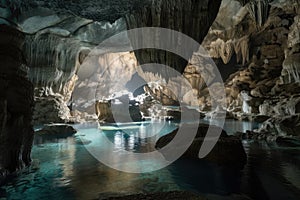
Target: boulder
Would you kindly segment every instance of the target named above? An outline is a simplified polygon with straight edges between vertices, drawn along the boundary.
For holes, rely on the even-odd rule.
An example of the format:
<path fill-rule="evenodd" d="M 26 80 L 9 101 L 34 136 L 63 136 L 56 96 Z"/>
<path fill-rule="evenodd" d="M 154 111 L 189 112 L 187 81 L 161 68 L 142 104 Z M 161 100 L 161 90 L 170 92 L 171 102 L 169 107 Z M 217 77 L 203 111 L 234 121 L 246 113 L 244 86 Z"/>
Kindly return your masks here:
<path fill-rule="evenodd" d="M 97 117 L 98 115 L 98 120 L 101 122 L 111 123 L 120 122 L 130 122 L 134 121 L 134 122 L 138 121 L 142 121 L 142 117 L 141 112 L 139 106 L 134 105 L 130 105 L 129 107 L 123 104 L 113 104 L 109 101 L 110 102 L 101 102 L 97 101 L 95 106 L 96 112 Z"/>
<path fill-rule="evenodd" d="M 46 125 L 41 129 L 35 132 L 35 134 L 42 135 L 66 135 L 71 136 L 77 132 L 73 127 L 65 124 L 49 124 L 47 125 Z"/>
<path fill-rule="evenodd" d="M 41 97 L 35 97 L 35 103 L 33 115 L 33 123 L 36 125 L 51 123 L 64 123 L 68 121 L 70 116 L 70 111 L 66 103 L 63 99 L 63 96 L 62 96 L 58 94 L 56 95 L 52 95 Z"/>
<path fill-rule="evenodd" d="M 221 136 L 212 150 L 204 159 L 205 160 L 216 163 L 222 165 L 231 165 L 236 166 L 242 168 L 246 162 L 247 157 L 241 142 L 239 138 L 234 136 L 228 136 L 224 130 L 221 130 Z M 198 155 L 201 146 L 204 140 L 206 136 L 207 131 L 210 125 L 204 124 L 199 124 L 198 131 L 196 136 L 193 141 L 191 145 L 182 156 L 184 158 L 199 159 Z M 176 136 L 178 129 L 171 133 L 164 136 L 159 139 L 154 147 L 159 150 L 168 144 Z M 184 127 L 188 135 L 188 130 L 195 126 L 192 125 L 184 124 Z M 216 126 L 211 126 L 212 131 L 220 131 L 221 128 Z"/>

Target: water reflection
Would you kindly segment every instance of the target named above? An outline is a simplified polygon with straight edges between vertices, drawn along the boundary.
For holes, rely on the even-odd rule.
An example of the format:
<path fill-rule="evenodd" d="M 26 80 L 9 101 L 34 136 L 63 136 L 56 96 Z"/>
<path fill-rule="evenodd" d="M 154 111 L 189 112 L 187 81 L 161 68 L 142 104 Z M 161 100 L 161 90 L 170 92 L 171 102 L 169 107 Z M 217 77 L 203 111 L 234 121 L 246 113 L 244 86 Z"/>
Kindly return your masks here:
<path fill-rule="evenodd" d="M 159 192 L 177 190 L 188 190 L 205 194 L 211 194 L 226 195 L 234 193 L 248 194 L 252 199 L 297 199 L 300 195 L 300 148 L 284 148 L 262 142 L 255 142 L 248 140 L 243 143 L 248 156 L 248 163 L 242 171 L 232 168 L 221 167 L 206 162 L 181 159 L 161 170 L 144 174 L 133 174 L 116 171 L 100 163 L 93 157 L 89 153 L 81 143 L 80 137 L 90 141 L 89 145 L 102 145 L 92 133 L 99 131 L 96 126 L 82 125 L 78 134 L 73 137 L 63 138 L 36 137 L 32 155 L 40 164 L 38 169 L 21 175 L 1 188 L 2 195 L 9 199 L 96 199 L 127 194 Z M 157 137 L 137 138 L 135 132 L 130 133 L 117 130 L 105 131 L 106 136 L 113 142 L 116 151 L 123 149 L 136 152 L 150 152 Z M 237 129 L 247 129 L 256 125 L 251 126 L 238 122 L 228 121 L 225 126 L 226 131 Z M 165 126 L 160 134 L 165 134 L 178 126 L 170 122 L 169 126 Z M 145 128 L 141 126 L 136 128 L 141 135 L 146 133 Z"/>
<path fill-rule="evenodd" d="M 253 199 L 273 199 L 277 200 L 284 199 L 296 199 L 300 196 L 300 192 L 298 182 L 300 179 L 300 157 L 298 156 L 300 152 L 300 148 L 279 148 L 275 145 L 264 142 L 249 142 L 245 147 L 248 153 L 248 162 L 243 172 L 244 175 L 242 179 L 243 186 L 243 190 L 247 193 L 249 193 Z M 287 166 L 290 170 L 287 175 L 286 171 Z M 296 182 L 293 180 L 298 180 Z"/>
<path fill-rule="evenodd" d="M 233 120 L 227 119 L 229 120 L 226 120 L 223 127 L 226 132 L 231 135 L 237 132 L 241 132 L 245 133 L 247 130 L 251 130 L 258 129 L 260 126 L 260 124 L 255 122 L 248 122 L 244 121 L 244 122 Z M 206 123 L 210 123 L 214 125 L 219 126 L 221 125 L 219 121 L 217 120 L 212 120 L 208 121 L 206 120 L 202 120 L 202 122 Z"/>

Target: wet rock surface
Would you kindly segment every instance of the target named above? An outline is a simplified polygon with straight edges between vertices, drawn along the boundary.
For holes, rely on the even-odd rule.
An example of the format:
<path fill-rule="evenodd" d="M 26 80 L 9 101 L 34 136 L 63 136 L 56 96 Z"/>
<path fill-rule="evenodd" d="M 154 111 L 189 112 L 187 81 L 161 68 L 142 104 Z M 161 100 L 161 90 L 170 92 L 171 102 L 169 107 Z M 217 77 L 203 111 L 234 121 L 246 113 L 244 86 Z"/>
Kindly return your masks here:
<path fill-rule="evenodd" d="M 72 126 L 64 124 L 46 124 L 48 125 L 43 125 L 45 126 L 41 129 L 35 132 L 35 134 L 42 135 L 66 135 L 71 136 L 77 132 Z"/>

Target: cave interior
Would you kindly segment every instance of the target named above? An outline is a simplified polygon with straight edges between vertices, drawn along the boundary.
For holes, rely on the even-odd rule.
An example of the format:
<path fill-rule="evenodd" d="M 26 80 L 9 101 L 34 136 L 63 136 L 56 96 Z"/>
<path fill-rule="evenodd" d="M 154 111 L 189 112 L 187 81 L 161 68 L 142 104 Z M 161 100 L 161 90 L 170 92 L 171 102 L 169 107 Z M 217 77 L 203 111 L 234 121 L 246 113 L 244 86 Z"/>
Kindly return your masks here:
<path fill-rule="evenodd" d="M 292 0 L 110 0 L 0 0 L 0 199 L 183 199 L 299 199 L 300 192 L 300 0 Z"/>

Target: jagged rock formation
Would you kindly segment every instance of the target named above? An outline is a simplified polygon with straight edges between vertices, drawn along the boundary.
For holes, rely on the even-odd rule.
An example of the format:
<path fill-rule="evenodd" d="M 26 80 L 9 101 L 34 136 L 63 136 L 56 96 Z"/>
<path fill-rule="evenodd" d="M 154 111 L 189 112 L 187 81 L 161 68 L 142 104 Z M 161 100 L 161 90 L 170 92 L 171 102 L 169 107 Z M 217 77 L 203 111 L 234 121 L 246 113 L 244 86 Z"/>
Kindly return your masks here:
<path fill-rule="evenodd" d="M 275 115 L 291 115 L 297 113 L 299 80 L 299 38 L 299 2 L 290 0 L 292 1 L 277 1 L 269 2 L 268 13 L 266 10 L 261 13 L 261 17 L 254 18 L 246 7 L 253 6 L 254 1 L 243 7 L 229 1 L 224 1 L 221 6 L 220 11 L 212 27 L 203 44 L 208 49 L 211 56 L 217 59 L 218 66 L 220 71 L 225 70 L 220 68 L 228 67 L 228 71 L 236 69 L 236 72 L 231 74 L 225 81 L 227 100 L 227 110 L 234 113 L 234 116 L 240 119 L 248 118 L 253 119 L 258 119 L 250 115 L 272 116 Z M 199 96 L 199 103 L 204 110 L 211 105 L 211 100 L 208 96 L 207 90 L 204 86 L 200 78 L 196 81 L 202 89 L 198 90 Z M 243 91 L 247 92 L 250 98 L 246 102 L 241 93 Z M 194 72 L 188 77 L 199 76 L 198 72 Z M 263 1 L 261 9 L 267 9 Z M 222 60 L 222 65 L 218 60 Z"/>
<path fill-rule="evenodd" d="M 110 53 L 98 55 L 89 55 L 86 61 L 82 64 L 81 68 L 78 72 L 78 80 L 72 94 L 72 101 L 73 109 L 82 112 L 86 112 L 91 114 L 95 113 L 95 107 L 99 120 L 103 121 L 112 122 L 113 118 L 111 111 L 109 111 L 110 107 L 109 102 L 115 99 L 118 99 L 125 95 L 133 95 L 135 87 L 132 91 L 127 85 L 136 73 L 137 62 L 133 53 L 127 52 L 122 52 L 120 53 Z"/>
<path fill-rule="evenodd" d="M 30 156 L 33 138 L 33 129 L 31 124 L 33 104 L 33 87 L 27 76 L 27 69 L 22 52 L 22 46 L 24 42 L 24 35 L 18 29 L 1 24 L 0 27 L 0 57 L 1 61 L 0 70 L 0 110 L 1 108 L 0 117 L 0 178 L 0 183 L 3 177 L 10 173 L 20 169 L 25 165 L 29 165 L 31 161 Z"/>
<path fill-rule="evenodd" d="M 249 59 L 249 39 L 248 35 L 243 37 L 235 40 L 230 39 L 226 42 L 219 38 L 215 41 L 213 41 L 210 45 L 210 49 L 209 53 L 212 58 L 221 58 L 224 64 L 228 64 L 232 57 L 233 57 L 234 53 L 236 54 L 237 62 L 239 64 L 241 60 L 243 65 L 250 60 Z"/>

